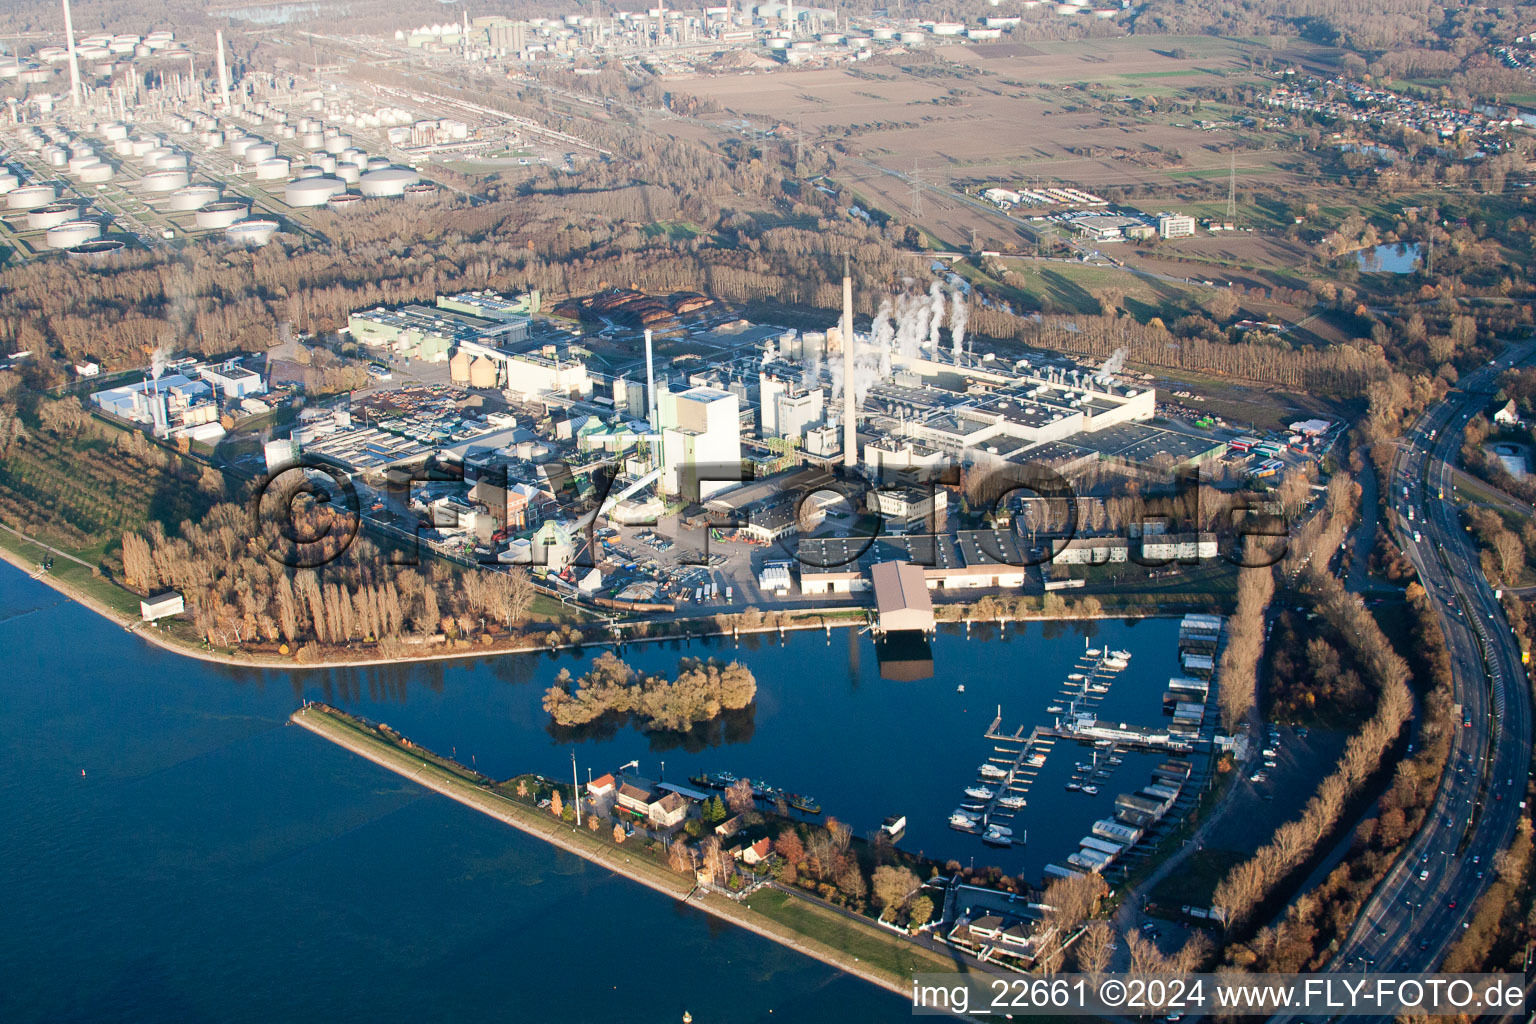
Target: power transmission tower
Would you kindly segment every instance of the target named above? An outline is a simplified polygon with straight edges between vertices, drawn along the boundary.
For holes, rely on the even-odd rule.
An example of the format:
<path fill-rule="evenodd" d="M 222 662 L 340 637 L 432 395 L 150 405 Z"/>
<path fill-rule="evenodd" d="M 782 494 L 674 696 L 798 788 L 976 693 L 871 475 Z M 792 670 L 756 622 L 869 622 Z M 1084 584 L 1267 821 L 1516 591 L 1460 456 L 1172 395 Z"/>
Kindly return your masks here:
<path fill-rule="evenodd" d="M 1229 158 L 1229 185 L 1226 212 L 1226 222 L 1235 225 L 1236 215 L 1235 192 L 1235 153 L 1230 153 Z"/>

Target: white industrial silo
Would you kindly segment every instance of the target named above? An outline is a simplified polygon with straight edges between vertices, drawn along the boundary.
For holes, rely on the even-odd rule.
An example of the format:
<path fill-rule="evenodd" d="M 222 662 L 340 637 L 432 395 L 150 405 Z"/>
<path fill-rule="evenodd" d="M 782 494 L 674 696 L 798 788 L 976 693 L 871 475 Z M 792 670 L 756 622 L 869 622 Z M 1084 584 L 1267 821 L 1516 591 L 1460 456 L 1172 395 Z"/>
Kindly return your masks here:
<path fill-rule="evenodd" d="M 332 196 L 327 202 L 327 209 L 344 212 L 361 208 L 364 201 L 362 196 L 349 193 L 343 193 Z"/>
<path fill-rule="evenodd" d="M 20 180 L 16 174 L 8 172 L 0 172 L 0 195 L 7 194 L 20 186 Z"/>
<path fill-rule="evenodd" d="M 191 211 L 198 210 L 218 200 L 222 194 L 217 187 L 206 185 L 196 185 L 182 188 L 170 193 L 167 200 L 167 208 L 173 211 Z"/>
<path fill-rule="evenodd" d="M 338 163 L 334 175 L 350 185 L 356 185 L 359 181 L 364 170 L 357 165 L 350 163 Z"/>
<path fill-rule="evenodd" d="M 26 215 L 26 225 L 28 229 L 35 230 L 46 229 L 80 219 L 80 207 L 73 203 L 54 202 L 29 210 Z"/>
<path fill-rule="evenodd" d="M 247 202 L 239 200 L 223 200 L 210 203 L 196 210 L 194 220 L 196 227 L 204 229 L 222 229 L 245 218 L 250 208 Z"/>
<path fill-rule="evenodd" d="M 54 202 L 57 197 L 56 187 L 51 184 L 36 184 L 24 186 L 13 190 L 6 196 L 8 208 L 15 210 L 30 210 Z"/>
<path fill-rule="evenodd" d="M 148 192 L 170 192 L 188 186 L 190 182 L 189 172 L 185 170 L 157 170 L 146 174 L 140 179 L 143 189 Z"/>
<path fill-rule="evenodd" d="M 54 249 L 67 249 L 100 237 L 102 233 L 102 225 L 96 220 L 71 220 L 47 229 L 45 236 L 46 245 Z"/>
<path fill-rule="evenodd" d="M 255 166 L 255 177 L 259 180 L 277 180 L 289 177 L 290 162 L 287 158 L 273 157 L 262 161 Z"/>
<path fill-rule="evenodd" d="M 336 178 L 325 176 L 294 179 L 288 183 L 284 191 L 284 201 L 289 205 L 295 207 L 315 207 L 324 205 L 331 197 L 346 190 L 346 183 Z"/>
<path fill-rule="evenodd" d="M 277 221 L 268 219 L 245 219 L 230 225 L 225 229 L 226 240 L 234 244 L 255 247 L 263 246 L 269 242 L 280 226 Z"/>
<path fill-rule="evenodd" d="M 277 150 L 276 146 L 270 143 L 260 142 L 247 148 L 242 159 L 249 165 L 257 165 L 276 156 Z"/>
<path fill-rule="evenodd" d="M 77 173 L 77 177 L 82 183 L 91 184 L 100 184 L 110 181 L 114 175 L 114 171 L 111 165 L 99 161 L 95 164 L 81 169 Z"/>
<path fill-rule="evenodd" d="M 401 196 L 407 186 L 418 183 L 421 179 L 415 171 L 405 168 L 385 168 L 370 171 L 362 176 L 359 182 L 359 190 L 364 197 L 378 197 Z"/>

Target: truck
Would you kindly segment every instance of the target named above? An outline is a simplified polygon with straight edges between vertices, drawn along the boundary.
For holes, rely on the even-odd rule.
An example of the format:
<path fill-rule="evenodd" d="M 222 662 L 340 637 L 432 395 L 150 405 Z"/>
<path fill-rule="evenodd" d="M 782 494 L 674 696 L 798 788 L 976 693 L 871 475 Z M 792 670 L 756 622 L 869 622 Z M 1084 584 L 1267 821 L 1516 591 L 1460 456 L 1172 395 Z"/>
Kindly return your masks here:
<path fill-rule="evenodd" d="M 1408 509 L 1408 520 L 1412 523 L 1415 519 L 1415 509 L 1411 505 Z"/>

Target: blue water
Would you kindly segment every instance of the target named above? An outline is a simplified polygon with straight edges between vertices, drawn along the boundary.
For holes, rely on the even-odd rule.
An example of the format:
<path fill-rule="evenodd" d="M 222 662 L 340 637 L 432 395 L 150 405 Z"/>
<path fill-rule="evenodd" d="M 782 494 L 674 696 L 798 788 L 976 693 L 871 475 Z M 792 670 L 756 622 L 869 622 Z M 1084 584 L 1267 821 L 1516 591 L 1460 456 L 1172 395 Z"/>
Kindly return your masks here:
<path fill-rule="evenodd" d="M 0 722 L 0 816 L 8 841 L 0 872 L 9 926 L 0 937 L 0 1021 L 77 1021 L 505 1018 L 534 1021 L 676 1021 L 687 1008 L 698 1021 L 907 1019 L 903 1001 L 570 857 L 435 796 L 284 722 L 302 698 L 330 700 L 499 777 L 530 770 L 568 779 L 573 747 L 584 779 L 637 758 L 644 774 L 682 783 L 694 772 L 727 770 L 808 794 L 863 834 L 896 812 L 910 819 L 904 847 L 1037 879 L 1045 863 L 1064 860 L 1095 818 L 1112 814 L 1114 794 L 1142 787 L 1157 757 L 1131 754 L 1095 798 L 1062 789 L 1084 747 L 1059 743 L 1014 828 L 1029 831 L 1027 846 L 995 852 L 944 824 L 992 747 L 981 735 L 1001 705 L 1005 728 L 1037 724 L 1084 646 L 1083 636 L 1134 652 L 1100 711 L 1108 719 L 1156 725 L 1165 681 L 1178 673 L 1175 620 L 1034 625 L 938 636 L 931 678 L 905 682 L 882 678 L 872 639 L 845 629 L 722 645 L 637 645 L 624 653 L 639 668 L 671 672 L 682 654 L 742 658 L 760 684 L 755 709 L 688 737 L 648 735 L 624 724 L 581 738 L 551 728 L 539 698 L 562 666 L 579 672 L 595 651 L 368 669 L 286 672 L 212 666 L 161 651 L 0 564 L 0 648 L 8 657 Z M 651 997 L 658 987 L 634 980 L 677 976 L 676 996 Z"/>
<path fill-rule="evenodd" d="M 909 1020 L 903 1000 L 575 859 L 417 788 L 283 722 L 297 697 L 285 675 L 225 670 L 158 651 L 0 564 L 0 643 L 8 669 L 0 679 L 0 837 L 0 890 L 6 925 L 0 932 L 0 1021 L 19 1023 L 362 1021 L 676 1022 L 687 1008 L 698 1022 Z"/>
<path fill-rule="evenodd" d="M 1422 246 L 1418 243 L 1378 245 L 1369 250 L 1362 250 L 1355 254 L 1356 262 L 1362 270 L 1369 272 L 1383 272 L 1402 275 L 1412 273 L 1418 266 L 1422 257 Z"/>

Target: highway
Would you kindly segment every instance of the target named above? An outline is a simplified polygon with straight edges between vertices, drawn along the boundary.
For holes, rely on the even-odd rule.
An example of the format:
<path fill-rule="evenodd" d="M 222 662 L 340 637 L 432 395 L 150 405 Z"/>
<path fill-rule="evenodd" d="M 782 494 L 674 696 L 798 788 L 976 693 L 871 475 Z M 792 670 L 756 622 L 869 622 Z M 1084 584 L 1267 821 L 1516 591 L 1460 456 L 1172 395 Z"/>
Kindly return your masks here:
<path fill-rule="evenodd" d="M 1439 495 L 1450 493 L 1449 468 L 1460 448 L 1462 428 L 1489 400 L 1499 374 L 1536 351 L 1530 343 L 1463 378 L 1459 390 L 1421 416 L 1406 435 L 1392 471 L 1388 518 L 1404 551 L 1414 563 L 1444 631 L 1451 657 L 1456 701 L 1462 708 L 1462 720 L 1455 722 L 1451 752 L 1439 790 L 1421 828 L 1366 905 L 1329 967 L 1334 971 L 1423 971 L 1435 969 L 1467 925 L 1476 900 L 1492 879 L 1492 858 L 1512 841 L 1522 809 L 1531 751 L 1529 691 L 1517 644 L 1493 590 L 1482 575 L 1474 543 L 1460 523 L 1453 504 Z"/>

